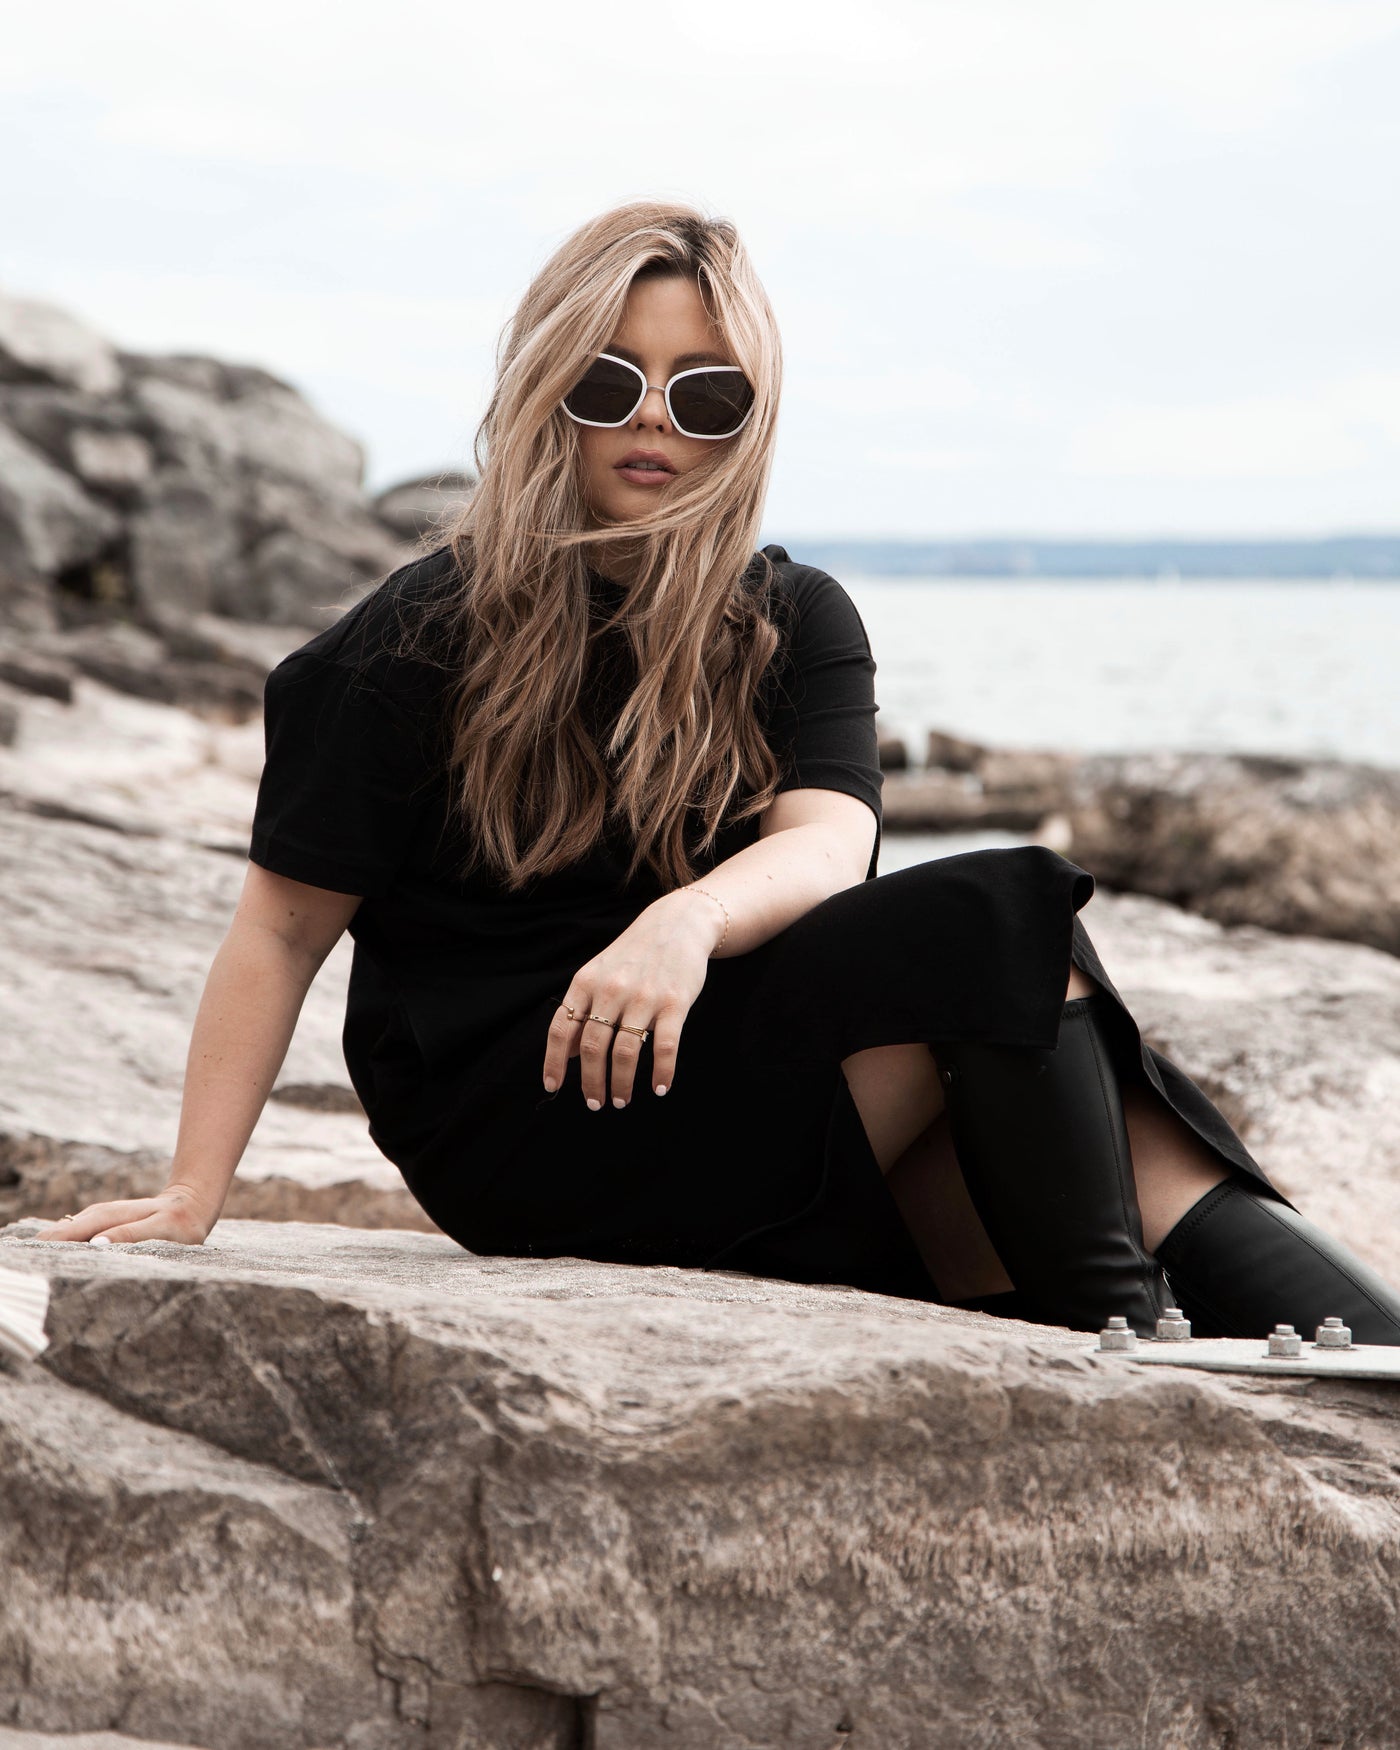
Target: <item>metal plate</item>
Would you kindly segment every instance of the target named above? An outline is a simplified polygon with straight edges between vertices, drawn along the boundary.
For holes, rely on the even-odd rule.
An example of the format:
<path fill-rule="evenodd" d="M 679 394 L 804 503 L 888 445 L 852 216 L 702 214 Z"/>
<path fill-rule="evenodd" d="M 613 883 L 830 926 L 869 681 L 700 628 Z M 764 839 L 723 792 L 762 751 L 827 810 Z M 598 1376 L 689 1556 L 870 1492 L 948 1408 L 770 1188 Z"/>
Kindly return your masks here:
<path fill-rule="evenodd" d="M 1095 1340 L 1092 1353 L 1139 1363 L 1196 1367 L 1210 1370 L 1258 1374 L 1356 1378 L 1400 1382 L 1400 1346 L 1363 1344 L 1346 1349 L 1320 1349 L 1312 1342 L 1304 1339 L 1300 1355 L 1292 1357 L 1269 1356 L 1266 1339 L 1192 1338 L 1186 1341 L 1161 1341 L 1141 1337 L 1133 1350 L 1100 1351 Z"/>

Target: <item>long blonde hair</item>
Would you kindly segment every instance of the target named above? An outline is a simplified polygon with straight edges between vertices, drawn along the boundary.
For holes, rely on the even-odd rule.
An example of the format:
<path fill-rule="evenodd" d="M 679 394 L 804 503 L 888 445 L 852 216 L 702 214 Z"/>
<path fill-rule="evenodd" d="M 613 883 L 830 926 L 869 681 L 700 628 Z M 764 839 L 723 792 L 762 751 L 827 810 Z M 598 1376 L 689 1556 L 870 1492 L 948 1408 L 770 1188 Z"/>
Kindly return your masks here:
<path fill-rule="evenodd" d="M 615 819 L 635 843 L 627 879 L 649 865 L 665 890 L 693 878 L 719 827 L 763 811 L 776 793 L 779 771 L 755 710 L 759 682 L 782 636 L 769 611 L 772 568 L 755 550 L 770 470 L 781 379 L 781 346 L 775 317 L 733 223 L 673 202 L 636 201 L 604 213 L 570 235 L 533 279 L 497 344 L 497 382 L 473 445 L 480 480 L 464 510 L 442 530 L 456 562 L 452 587 L 419 622 L 445 614 L 464 636 L 448 703 L 448 745 L 457 810 L 474 850 L 465 867 L 488 866 L 513 890 L 586 857 Z M 741 431 L 672 482 L 663 508 L 627 521 L 603 521 L 585 503 L 578 429 L 559 404 L 618 326 L 632 281 L 654 275 L 689 275 L 716 327 L 756 391 L 753 411 Z M 608 626 L 625 626 L 638 677 L 605 748 L 596 747 L 580 709 L 590 672 L 590 558 L 603 542 L 631 557 L 635 577 Z"/>

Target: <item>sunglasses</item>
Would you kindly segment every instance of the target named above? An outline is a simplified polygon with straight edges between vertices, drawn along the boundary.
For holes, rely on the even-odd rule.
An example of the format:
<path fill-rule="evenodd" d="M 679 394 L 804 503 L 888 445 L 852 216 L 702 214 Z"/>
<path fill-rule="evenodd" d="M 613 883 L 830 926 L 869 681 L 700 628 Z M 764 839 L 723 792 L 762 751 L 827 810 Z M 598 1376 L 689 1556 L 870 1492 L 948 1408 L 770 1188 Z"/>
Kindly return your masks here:
<path fill-rule="evenodd" d="M 664 386 L 664 398 L 671 423 L 679 434 L 692 438 L 717 439 L 733 436 L 747 420 L 754 405 L 754 390 L 740 366 L 705 366 L 677 372 Z M 623 425 L 639 410 L 650 387 L 641 368 L 622 358 L 602 352 L 560 403 L 571 418 L 583 425 L 614 428 Z"/>

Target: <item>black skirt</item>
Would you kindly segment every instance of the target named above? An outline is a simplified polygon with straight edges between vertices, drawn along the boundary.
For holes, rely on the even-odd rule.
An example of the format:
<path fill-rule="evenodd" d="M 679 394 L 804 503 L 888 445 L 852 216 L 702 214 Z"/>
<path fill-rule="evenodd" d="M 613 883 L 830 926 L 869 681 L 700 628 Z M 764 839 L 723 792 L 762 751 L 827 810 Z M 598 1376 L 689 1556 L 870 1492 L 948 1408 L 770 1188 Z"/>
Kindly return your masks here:
<path fill-rule="evenodd" d="M 924 1300 L 940 1298 L 870 1147 L 840 1062 L 854 1051 L 892 1043 L 976 1040 L 1054 1048 L 1072 963 L 1097 982 L 1115 1002 L 1152 1085 L 1220 1158 L 1286 1202 L 1218 1109 L 1181 1069 L 1147 1043 L 1098 958 L 1078 913 L 1094 893 L 1093 875 L 1042 846 L 945 856 L 866 881 L 832 895 L 750 953 L 711 961 L 704 987 L 683 1023 L 674 1083 L 663 1098 L 653 1094 L 651 1044 L 642 1047 L 630 1105 L 591 1112 L 582 1098 L 577 1059 L 554 1096 L 542 1092 L 543 1028 L 563 992 L 553 993 L 515 1038 L 503 1040 L 494 1071 L 500 1139 L 484 1161 L 441 1149 L 422 1157 L 404 1177 L 433 1220 L 473 1251 L 737 1269 L 798 1281 L 838 1283 Z"/>

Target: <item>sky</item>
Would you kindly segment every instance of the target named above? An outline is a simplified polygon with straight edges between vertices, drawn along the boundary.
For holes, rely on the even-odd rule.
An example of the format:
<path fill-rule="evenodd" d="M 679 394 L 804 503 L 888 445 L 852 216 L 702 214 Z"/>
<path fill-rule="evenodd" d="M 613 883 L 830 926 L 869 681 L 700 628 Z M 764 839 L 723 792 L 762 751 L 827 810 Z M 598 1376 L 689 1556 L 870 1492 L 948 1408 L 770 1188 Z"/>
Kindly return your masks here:
<path fill-rule="evenodd" d="M 785 376 L 765 537 L 1246 537 L 1396 531 L 1400 517 L 1400 0 L 864 0 L 750 0 L 608 9 L 580 0 L 485 8 L 407 0 L 398 4 L 71 0 L 7 14 L 0 90 L 0 291 L 57 303 L 129 349 L 210 353 L 274 370 L 365 445 L 369 488 L 469 464 L 502 330 L 533 274 L 578 223 L 627 199 L 680 198 L 737 223 L 779 317 Z"/>

